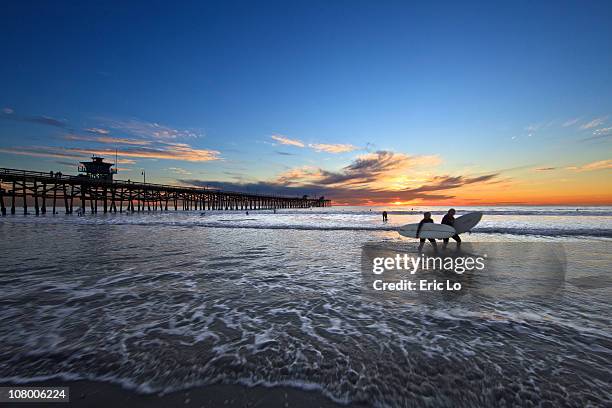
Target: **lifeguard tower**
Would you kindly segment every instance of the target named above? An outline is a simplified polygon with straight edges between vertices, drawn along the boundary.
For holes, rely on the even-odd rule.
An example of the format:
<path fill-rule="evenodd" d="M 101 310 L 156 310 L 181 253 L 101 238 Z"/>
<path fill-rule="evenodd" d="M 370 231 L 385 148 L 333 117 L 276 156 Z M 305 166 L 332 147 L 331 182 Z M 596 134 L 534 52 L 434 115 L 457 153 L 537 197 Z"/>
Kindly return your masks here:
<path fill-rule="evenodd" d="M 86 177 L 93 179 L 104 181 L 112 181 L 113 177 L 113 174 L 117 174 L 117 169 L 110 168 L 115 164 L 111 163 L 104 162 L 104 158 L 95 156 L 92 156 L 92 161 L 86 162 L 79 162 L 82 164 L 78 166 L 78 171 L 85 174 Z"/>

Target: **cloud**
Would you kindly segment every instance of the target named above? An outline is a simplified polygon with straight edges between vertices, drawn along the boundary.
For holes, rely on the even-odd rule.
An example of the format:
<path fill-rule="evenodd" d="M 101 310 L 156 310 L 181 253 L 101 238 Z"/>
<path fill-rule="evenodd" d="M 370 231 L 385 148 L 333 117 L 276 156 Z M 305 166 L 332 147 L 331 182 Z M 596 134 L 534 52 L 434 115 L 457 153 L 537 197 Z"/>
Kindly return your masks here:
<path fill-rule="evenodd" d="M 293 184 L 298 185 L 302 184 L 311 183 L 315 181 L 320 182 L 323 175 L 323 171 L 313 166 L 301 166 L 303 167 L 294 168 L 286 171 L 278 175 L 274 181 L 276 184 L 283 185 L 291 185 Z"/>
<path fill-rule="evenodd" d="M 417 167 L 432 167 L 438 165 L 441 161 L 438 156 L 410 156 L 405 154 L 388 151 L 379 151 L 358 156 L 352 163 L 345 167 L 339 172 L 321 171 L 319 183 L 327 185 L 349 185 L 355 187 L 362 187 L 391 188 L 400 189 L 416 180 L 407 176 L 408 170 Z"/>
<path fill-rule="evenodd" d="M 338 153 L 342 153 L 354 151 L 360 149 L 354 145 L 348 144 L 339 144 L 317 143 L 312 143 L 307 145 L 299 139 L 293 139 L 280 135 L 276 134 L 271 136 L 272 139 L 279 143 L 283 145 L 288 145 L 303 148 L 308 147 L 318 152 L 324 152 L 337 154 Z"/>
<path fill-rule="evenodd" d="M 496 173 L 493 173 L 475 177 L 457 176 L 435 176 L 425 185 L 412 189 L 406 190 L 414 193 L 419 192 L 439 191 L 444 190 L 454 189 L 471 184 L 489 182 L 500 175 Z"/>
<path fill-rule="evenodd" d="M 604 160 L 592 162 L 581 166 L 572 166 L 566 168 L 569 170 L 574 170 L 572 171 L 582 172 L 600 170 L 612 169 L 612 160 L 608 159 L 609 160 Z"/>
<path fill-rule="evenodd" d="M 51 117 L 45 116 L 33 116 L 35 117 L 31 117 L 25 118 L 25 121 L 30 121 L 28 122 L 34 123 L 61 128 L 65 128 L 66 127 L 66 123 L 64 121 L 56 119 Z"/>
<path fill-rule="evenodd" d="M 40 157 L 68 159 L 72 159 L 76 161 L 82 160 L 84 158 L 83 156 L 64 151 L 58 148 L 38 147 L 15 147 L 13 148 L 0 148 L 0 153 L 4 153 L 18 155 L 22 155 L 34 157 Z"/>
<path fill-rule="evenodd" d="M 142 146 L 149 145 L 153 142 L 147 140 L 137 139 L 119 138 L 107 136 L 93 137 L 70 134 L 64 136 L 64 140 L 79 141 L 83 141 L 100 143 L 107 144 L 120 144 L 133 145 Z"/>
<path fill-rule="evenodd" d="M 549 171 L 556 170 L 556 168 L 554 167 L 541 167 L 539 168 L 535 168 L 535 171 Z"/>
<path fill-rule="evenodd" d="M 192 173 L 182 168 L 176 167 L 169 167 L 171 168 L 167 168 L 167 170 L 180 175 L 191 175 Z"/>
<path fill-rule="evenodd" d="M 214 150 L 202 149 L 197 149 L 187 145 L 177 144 L 173 144 L 161 147 L 136 147 L 117 150 L 117 154 L 122 157 L 127 157 L 137 159 L 153 159 L 174 160 L 192 162 L 203 162 L 219 160 L 219 156 L 220 152 Z M 83 149 L 71 148 L 67 150 L 75 152 L 79 152 L 84 154 L 93 153 L 104 156 L 115 156 L 115 149 Z"/>
<path fill-rule="evenodd" d="M 525 131 L 529 132 L 528 133 L 528 136 L 533 136 L 533 134 L 540 130 L 546 129 L 552 127 L 556 124 L 556 120 L 552 120 L 552 121 L 533 124 L 531 124 L 525 127 Z"/>
<path fill-rule="evenodd" d="M 106 129 L 98 128 L 86 128 L 85 131 L 90 133 L 102 135 L 106 135 L 110 134 L 110 131 Z"/>
<path fill-rule="evenodd" d="M 587 123 L 583 124 L 580 128 L 584 130 L 585 129 L 590 129 L 595 128 L 603 124 L 607 120 L 607 116 L 604 117 L 596 118 Z"/>
<path fill-rule="evenodd" d="M 255 182 L 238 182 L 206 181 L 191 179 L 180 180 L 185 184 L 197 186 L 207 186 L 219 189 L 299 196 L 305 194 L 315 197 L 323 196 L 332 197 L 336 203 L 355 204 L 369 204 L 395 202 L 405 202 L 413 200 L 438 200 L 451 199 L 455 196 L 448 192 L 463 186 L 498 182 L 498 173 L 493 173 L 476 176 L 462 175 L 449 176 L 451 175 L 430 176 L 433 167 L 440 163 L 438 156 L 413 156 L 387 151 L 379 151 L 358 156 L 353 162 L 336 172 L 322 169 L 315 166 L 303 166 L 287 170 L 271 180 Z"/>
<path fill-rule="evenodd" d="M 612 134 L 612 127 L 606 127 L 608 128 L 604 128 L 596 129 L 597 130 L 593 131 L 593 135 L 599 136 L 603 135 L 607 135 Z"/>
<path fill-rule="evenodd" d="M 71 133 L 63 136 L 63 140 L 91 143 L 85 147 L 78 146 L 72 147 L 34 146 L 4 148 L 0 151 L 11 154 L 65 159 L 80 160 L 93 154 L 114 158 L 116 154 L 121 157 L 120 162 L 134 164 L 136 159 L 151 159 L 172 160 L 192 162 L 202 162 L 220 160 L 220 151 L 209 149 L 195 148 L 185 142 L 181 139 L 197 137 L 196 133 L 190 130 L 173 129 L 159 124 L 133 120 L 124 121 L 108 120 L 103 127 L 90 127 L 83 130 L 92 135 L 82 135 Z M 44 116 L 38 117 L 22 117 L 0 113 L 0 118 L 37 123 L 68 129 L 63 121 Z M 112 137 L 109 129 L 120 129 L 124 134 L 128 134 L 132 137 Z M 100 145 L 114 145 L 113 148 Z M 115 149 L 117 145 L 121 147 Z"/>
<path fill-rule="evenodd" d="M 568 120 L 562 124 L 562 127 L 569 127 L 575 125 L 581 119 L 579 118 L 573 118 Z"/>
<path fill-rule="evenodd" d="M 93 154 L 105 157 L 114 157 L 116 153 L 120 158 L 118 163 L 124 163 L 133 164 L 135 159 L 153 159 L 174 160 L 192 162 L 204 162 L 218 160 L 220 159 L 218 151 L 205 149 L 197 149 L 188 145 L 180 144 L 168 144 L 160 146 L 150 147 L 145 146 L 139 147 L 131 147 L 119 149 L 101 148 L 82 148 L 68 147 L 64 148 L 54 147 L 28 147 L 8 148 L 0 149 L 0 152 L 37 157 L 43 157 L 66 158 L 81 160 L 88 157 Z"/>
<path fill-rule="evenodd" d="M 174 128 L 154 122 L 149 122 L 136 119 L 121 120 L 104 118 L 97 118 L 106 127 L 123 133 L 147 139 L 162 140 L 171 140 L 195 138 L 201 136 L 200 132 L 190 129 L 184 129 Z M 102 128 L 89 128 L 99 130 Z"/>
<path fill-rule="evenodd" d="M 60 128 L 67 128 L 67 125 L 65 121 L 48 116 L 22 116 L 15 114 L 13 109 L 9 108 L 4 108 L 2 111 L 3 115 L 0 115 L 0 119 L 15 121 L 24 123 L 28 123 L 48 126 Z"/>
<path fill-rule="evenodd" d="M 371 153 L 359 156 L 350 164 L 342 169 L 338 172 L 334 172 L 320 169 L 310 166 L 305 166 L 288 170 L 277 177 L 276 182 L 282 184 L 317 183 L 323 185 L 335 186 L 344 185 L 360 186 L 365 187 L 375 182 L 383 175 L 389 177 L 396 172 L 409 167 L 410 156 L 386 151 L 379 151 L 375 153 Z"/>
<path fill-rule="evenodd" d="M 87 160 L 92 154 L 96 154 L 98 152 L 57 147 L 37 146 L 29 146 L 25 147 L 0 148 L 0 152 L 15 155 L 23 155 L 32 157 L 68 159 L 75 160 L 75 163 L 80 161 Z M 129 159 L 118 159 L 118 163 L 123 164 L 134 164 L 136 161 Z M 114 150 L 111 155 L 114 156 Z M 109 151 L 109 157 L 111 154 Z"/>
<path fill-rule="evenodd" d="M 283 145 L 289 145 L 298 147 L 302 148 L 305 147 L 304 143 L 299 140 L 295 139 L 291 139 L 283 136 L 281 135 L 272 135 L 271 138 L 279 143 Z"/>
<path fill-rule="evenodd" d="M 102 123 L 104 127 L 90 127 L 83 129 L 85 132 L 103 136 L 109 135 L 111 133 L 110 129 L 126 134 L 149 140 L 170 141 L 183 139 L 196 138 L 200 136 L 200 132 L 192 129 L 186 129 L 174 128 L 154 122 L 149 122 L 136 119 L 123 120 L 104 118 L 97 118 L 96 121 Z M 59 128 L 68 129 L 68 125 L 65 120 L 59 119 L 44 115 L 40 116 L 24 116 L 16 115 L 13 109 L 5 107 L 0 115 L 0 119 L 10 120 L 50 126 Z"/>
<path fill-rule="evenodd" d="M 287 152 L 279 151 L 277 151 L 273 152 L 279 155 L 286 156 L 295 156 L 295 154 Z"/>
<path fill-rule="evenodd" d="M 350 144 L 309 144 L 308 146 L 316 151 L 320 152 L 335 153 L 339 153 L 350 152 L 358 149 L 359 148 Z"/>
<path fill-rule="evenodd" d="M 604 128 L 598 129 L 593 132 L 593 135 L 582 139 L 579 141 L 589 141 L 605 139 L 612 137 L 612 127 L 607 127 L 609 128 Z"/>

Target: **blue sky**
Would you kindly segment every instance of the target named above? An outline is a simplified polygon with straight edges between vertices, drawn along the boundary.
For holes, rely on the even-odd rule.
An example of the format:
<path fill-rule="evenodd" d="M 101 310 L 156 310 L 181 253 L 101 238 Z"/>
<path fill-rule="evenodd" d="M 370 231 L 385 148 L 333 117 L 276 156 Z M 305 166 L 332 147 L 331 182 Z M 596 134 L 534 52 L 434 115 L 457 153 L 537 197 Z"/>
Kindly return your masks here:
<path fill-rule="evenodd" d="M 381 195 L 378 201 L 445 200 L 460 197 L 464 181 L 491 174 L 491 182 L 514 186 L 546 172 L 547 181 L 573 178 L 577 197 L 588 195 L 584 185 L 597 190 L 610 181 L 610 128 L 612 121 L 612 3 L 608 1 L 566 2 L 440 2 L 433 4 L 397 2 L 22 2 L 5 3 L 0 20 L 0 109 L 0 166 L 71 172 L 78 155 L 117 149 L 123 162 L 119 177 L 136 179 L 144 167 L 153 181 L 226 185 L 255 189 L 303 189 L 337 195 L 352 203 L 350 189 L 367 190 L 374 197 L 379 189 L 398 193 Z M 352 180 L 351 166 L 372 158 L 375 167 L 390 157 L 379 152 L 394 153 L 388 168 L 372 167 Z M 413 190 L 440 184 L 437 194 L 424 195 Z M 448 186 L 439 180 L 463 177 L 459 185 Z M 326 178 L 327 173 L 348 175 L 340 181 Z M 592 170 L 575 171 L 595 162 Z"/>

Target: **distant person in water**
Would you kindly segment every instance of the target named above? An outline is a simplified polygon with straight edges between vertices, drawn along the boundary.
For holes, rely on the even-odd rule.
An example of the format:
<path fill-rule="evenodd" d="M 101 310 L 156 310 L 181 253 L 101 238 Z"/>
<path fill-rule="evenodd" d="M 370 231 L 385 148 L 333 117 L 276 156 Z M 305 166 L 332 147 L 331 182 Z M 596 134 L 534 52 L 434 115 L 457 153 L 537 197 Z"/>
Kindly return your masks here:
<path fill-rule="evenodd" d="M 383 222 L 387 222 L 388 220 L 388 215 L 386 211 L 383 211 L 382 214 L 382 218 Z"/>
<path fill-rule="evenodd" d="M 441 223 L 445 225 L 448 225 L 454 227 L 455 220 L 454 216 L 456 212 L 454 208 L 450 208 L 447 213 L 442 219 Z M 461 246 L 461 239 L 458 234 L 456 234 L 451 237 L 457 242 L 457 246 Z M 449 238 L 444 238 L 443 241 L 443 248 L 447 248 L 446 247 L 449 242 Z"/>
<path fill-rule="evenodd" d="M 424 214 L 424 218 L 420 221 L 418 226 L 416 236 L 420 238 L 420 244 L 419 245 L 418 250 L 421 251 L 423 247 L 426 240 L 425 238 L 421 238 L 419 236 L 420 232 L 424 223 L 434 223 L 433 219 L 431 217 L 431 213 L 429 212 L 425 212 Z M 429 239 L 435 251 L 437 251 L 437 244 L 435 239 Z"/>
<path fill-rule="evenodd" d="M 249 215 L 249 213 L 250 212 L 246 211 L 246 215 Z"/>

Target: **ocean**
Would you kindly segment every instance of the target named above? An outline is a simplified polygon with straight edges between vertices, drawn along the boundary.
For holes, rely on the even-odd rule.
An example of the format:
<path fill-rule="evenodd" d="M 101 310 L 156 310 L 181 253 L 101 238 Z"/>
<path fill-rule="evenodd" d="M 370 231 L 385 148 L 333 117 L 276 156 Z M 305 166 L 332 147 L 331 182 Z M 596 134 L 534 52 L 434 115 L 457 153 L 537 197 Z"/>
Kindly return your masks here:
<path fill-rule="evenodd" d="M 389 223 L 382 223 L 381 207 L 333 207 L 317 209 L 237 212 L 206 211 L 123 214 L 16 216 L 0 217 L 0 383 L 24 383 L 54 379 L 111 382 L 141 393 L 164 393 L 209 384 L 285 386 L 314 390 L 341 404 L 361 403 L 371 406 L 495 406 L 500 405 L 603 406 L 612 404 L 612 307 L 612 207 L 456 207 L 458 214 L 483 210 L 484 218 L 472 233 L 461 235 L 465 245 L 522 246 L 528 250 L 548 245 L 563 253 L 563 270 L 551 287 L 549 281 L 534 283 L 540 263 L 537 257 L 507 260 L 507 267 L 524 267 L 524 272 L 498 279 L 479 273 L 463 274 L 464 288 L 460 294 L 423 297 L 374 296 L 364 289 L 361 262 L 364 245 L 386 245 L 416 252 L 416 241 L 398 236 L 397 226 L 420 220 L 422 211 L 430 210 L 438 223 L 445 208 L 389 207 Z"/>

